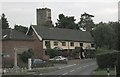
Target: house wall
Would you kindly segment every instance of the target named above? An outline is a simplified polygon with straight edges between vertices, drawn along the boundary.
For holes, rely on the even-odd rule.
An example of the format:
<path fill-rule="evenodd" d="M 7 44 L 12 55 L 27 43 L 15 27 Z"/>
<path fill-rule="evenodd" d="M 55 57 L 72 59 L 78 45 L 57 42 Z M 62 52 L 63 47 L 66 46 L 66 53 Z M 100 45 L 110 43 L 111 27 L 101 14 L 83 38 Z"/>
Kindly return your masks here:
<path fill-rule="evenodd" d="M 12 53 L 14 52 L 14 48 L 18 49 L 18 50 L 22 48 L 32 48 L 34 51 L 34 47 L 32 43 L 34 42 L 32 41 L 24 41 L 20 40 L 22 41 L 18 40 L 20 41 L 10 40 L 5 40 L 7 41 L 2 41 L 2 51 L 4 51 L 11 54 Z"/>
<path fill-rule="evenodd" d="M 34 49 L 36 53 L 35 53 L 35 58 L 40 58 L 41 59 L 47 60 L 49 57 L 48 55 L 45 55 L 45 50 L 43 49 L 43 41 L 40 38 L 38 38 L 38 35 L 35 32 L 33 32 L 33 37 L 34 37 L 35 41 L 34 41 Z M 40 37 L 40 36 L 39 37 Z"/>
<path fill-rule="evenodd" d="M 0 44 L 2 41 L 2 45 L 0 45 L 1 48 L 2 46 L 2 49 L 1 49 L 4 54 L 5 52 L 5 57 L 3 58 L 4 60 L 3 59 L 4 63 L 4 64 L 8 64 L 8 66 L 14 65 L 14 48 L 16 50 L 18 54 L 22 53 L 23 51 L 27 49 L 32 48 L 34 52 L 34 58 L 47 59 L 48 59 L 48 56 L 44 54 L 46 53 L 44 52 L 42 44 L 43 44 L 41 40 L 39 40 L 39 39 L 35 33 L 33 31 L 33 39 L 35 40 L 8 40 L 0 41 Z M 20 61 L 19 56 L 18 57 L 18 64 L 21 63 L 21 59 Z"/>
<path fill-rule="evenodd" d="M 74 41 L 68 41 L 70 42 L 66 41 L 56 41 L 58 42 L 58 48 L 59 47 L 63 49 L 75 49 L 75 47 L 80 47 L 80 43 L 83 43 L 83 49 L 89 49 L 87 48 L 91 49 L 95 49 L 95 47 L 91 47 L 91 44 L 93 43 L 87 42 L 74 42 L 74 46 L 71 46 L 70 43 Z M 46 41 L 50 41 L 50 48 L 53 49 L 55 47 L 57 47 L 57 46 L 54 46 L 54 41 L 55 41 L 57 40 L 43 40 L 43 49 L 46 49 L 45 42 Z M 66 46 L 62 46 L 62 42 L 66 42 Z"/>
<path fill-rule="evenodd" d="M 29 41 L 18 40 L 14 41 L 16 40 L 6 40 L 2 41 L 2 53 L 5 54 L 3 58 L 4 60 L 3 61 L 8 63 L 4 63 L 7 64 L 11 65 L 12 64 L 13 66 L 14 62 L 14 48 L 18 50 L 15 51 L 19 54 L 21 53 L 26 49 L 32 48 L 34 52 L 33 40 Z M 18 63 L 19 63 L 19 62 L 18 61 Z"/>

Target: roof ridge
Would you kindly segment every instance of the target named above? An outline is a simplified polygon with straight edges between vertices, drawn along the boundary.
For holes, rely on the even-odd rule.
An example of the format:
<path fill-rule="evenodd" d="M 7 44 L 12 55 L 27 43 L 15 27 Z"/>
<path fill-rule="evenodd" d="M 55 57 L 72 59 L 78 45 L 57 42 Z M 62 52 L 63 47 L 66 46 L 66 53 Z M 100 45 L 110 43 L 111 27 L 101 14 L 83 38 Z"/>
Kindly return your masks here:
<path fill-rule="evenodd" d="M 80 30 L 74 29 L 61 28 L 55 27 L 50 27 L 42 26 L 34 25 L 30 25 L 34 27 L 39 27 L 40 28 L 41 27 L 51 29 L 58 29 L 65 30 L 78 31 L 85 32 L 89 33 L 90 32 Z"/>

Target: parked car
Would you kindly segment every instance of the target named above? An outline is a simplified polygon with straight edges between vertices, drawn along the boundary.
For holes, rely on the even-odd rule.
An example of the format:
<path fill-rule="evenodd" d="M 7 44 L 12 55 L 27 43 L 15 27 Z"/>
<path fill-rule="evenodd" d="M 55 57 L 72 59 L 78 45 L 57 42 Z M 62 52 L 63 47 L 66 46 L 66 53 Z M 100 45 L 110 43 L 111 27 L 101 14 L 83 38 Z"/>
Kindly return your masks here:
<path fill-rule="evenodd" d="M 47 61 L 44 61 L 40 59 L 33 59 L 32 62 L 33 65 L 45 63 Z"/>
<path fill-rule="evenodd" d="M 33 68 L 46 67 L 54 66 L 54 64 L 49 62 L 50 61 L 45 61 L 41 59 L 32 59 L 32 68 Z"/>
<path fill-rule="evenodd" d="M 67 61 L 69 60 L 65 57 L 61 56 L 57 56 L 48 60 L 53 61 Z"/>

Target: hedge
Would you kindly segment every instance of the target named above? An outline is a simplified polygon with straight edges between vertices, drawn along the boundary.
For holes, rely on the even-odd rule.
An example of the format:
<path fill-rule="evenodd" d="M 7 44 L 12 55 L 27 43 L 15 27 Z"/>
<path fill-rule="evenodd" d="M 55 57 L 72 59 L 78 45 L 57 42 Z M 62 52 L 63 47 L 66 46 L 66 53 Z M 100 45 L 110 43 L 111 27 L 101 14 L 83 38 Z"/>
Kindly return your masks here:
<path fill-rule="evenodd" d="M 85 52 L 85 57 L 88 58 L 95 58 L 95 51 L 97 50 L 86 49 Z"/>
<path fill-rule="evenodd" d="M 49 58 L 54 58 L 56 56 L 60 56 L 61 55 L 61 51 L 53 49 L 47 49 L 46 52 L 47 50 L 47 54 L 51 57 Z"/>
<path fill-rule="evenodd" d="M 117 61 L 116 72 L 117 76 L 115 77 L 120 77 L 120 53 L 118 53 L 117 56 L 118 57 Z"/>
<path fill-rule="evenodd" d="M 64 60 L 59 60 L 61 61 L 52 60 L 54 61 L 49 61 L 50 63 L 57 64 L 67 64 L 68 62 Z"/>
<path fill-rule="evenodd" d="M 120 52 L 118 52 L 114 51 L 116 52 L 109 52 L 102 54 L 97 55 L 96 57 L 98 66 L 100 67 L 98 68 L 108 68 L 106 67 L 113 68 L 115 66 L 117 59 L 117 57 L 118 53 L 120 53 Z"/>

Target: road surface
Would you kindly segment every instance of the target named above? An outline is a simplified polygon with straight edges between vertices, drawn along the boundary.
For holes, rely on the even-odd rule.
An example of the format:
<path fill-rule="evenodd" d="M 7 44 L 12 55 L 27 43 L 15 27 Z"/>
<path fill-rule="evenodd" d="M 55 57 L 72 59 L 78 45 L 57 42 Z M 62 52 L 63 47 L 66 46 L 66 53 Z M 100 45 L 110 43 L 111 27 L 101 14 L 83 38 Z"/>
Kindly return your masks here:
<path fill-rule="evenodd" d="M 74 61 L 66 65 L 60 66 L 61 65 L 55 66 L 59 68 L 60 69 L 52 72 L 51 72 L 43 74 L 44 75 L 91 75 L 92 72 L 97 68 L 97 64 L 95 59 L 87 59 L 83 60 L 78 60 L 74 62 Z"/>

